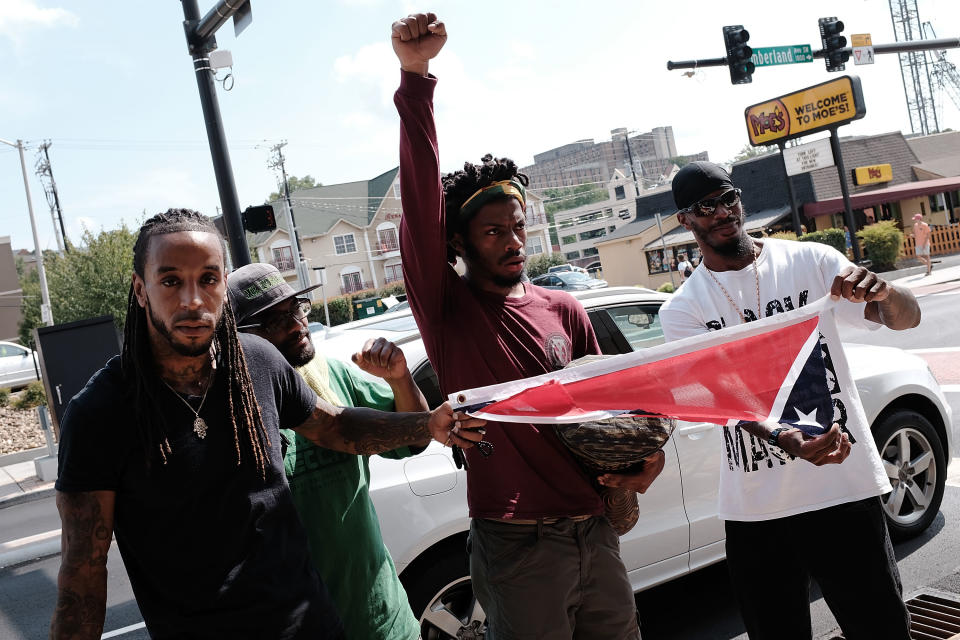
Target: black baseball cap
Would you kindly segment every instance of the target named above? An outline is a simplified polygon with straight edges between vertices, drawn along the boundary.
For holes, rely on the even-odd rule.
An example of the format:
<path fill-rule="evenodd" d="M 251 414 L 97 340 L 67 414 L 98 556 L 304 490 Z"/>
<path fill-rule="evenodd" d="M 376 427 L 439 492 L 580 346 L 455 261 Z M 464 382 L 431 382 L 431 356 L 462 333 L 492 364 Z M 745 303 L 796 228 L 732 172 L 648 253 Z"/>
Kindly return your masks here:
<path fill-rule="evenodd" d="M 717 190 L 734 188 L 729 174 L 722 166 L 706 161 L 694 161 L 681 168 L 672 180 L 672 190 L 676 206 L 680 210 L 685 209 Z"/>
<path fill-rule="evenodd" d="M 252 263 L 235 269 L 227 278 L 228 290 L 237 325 L 241 325 L 257 314 L 283 301 L 296 297 L 320 287 L 320 283 L 295 292 L 274 265 L 263 263 Z"/>

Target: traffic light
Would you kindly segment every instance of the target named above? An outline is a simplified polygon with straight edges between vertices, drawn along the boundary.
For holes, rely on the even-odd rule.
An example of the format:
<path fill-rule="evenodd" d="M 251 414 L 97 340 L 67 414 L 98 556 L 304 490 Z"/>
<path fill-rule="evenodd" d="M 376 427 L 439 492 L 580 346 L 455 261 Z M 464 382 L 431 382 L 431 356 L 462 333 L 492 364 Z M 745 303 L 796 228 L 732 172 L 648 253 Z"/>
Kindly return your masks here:
<path fill-rule="evenodd" d="M 752 82 L 752 75 L 755 70 L 755 66 L 751 59 L 753 52 L 751 47 L 747 45 L 750 33 L 741 25 L 723 26 L 723 33 L 726 52 L 726 57 L 732 84 L 743 84 Z"/>
<path fill-rule="evenodd" d="M 275 230 L 277 227 L 273 208 L 271 205 L 249 206 L 242 214 L 242 223 L 245 230 L 252 233 Z"/>
<path fill-rule="evenodd" d="M 819 18 L 819 27 L 827 72 L 842 71 L 846 68 L 844 63 L 850 58 L 850 53 L 842 51 L 847 45 L 847 39 L 841 34 L 844 28 L 844 23 L 835 17 Z"/>

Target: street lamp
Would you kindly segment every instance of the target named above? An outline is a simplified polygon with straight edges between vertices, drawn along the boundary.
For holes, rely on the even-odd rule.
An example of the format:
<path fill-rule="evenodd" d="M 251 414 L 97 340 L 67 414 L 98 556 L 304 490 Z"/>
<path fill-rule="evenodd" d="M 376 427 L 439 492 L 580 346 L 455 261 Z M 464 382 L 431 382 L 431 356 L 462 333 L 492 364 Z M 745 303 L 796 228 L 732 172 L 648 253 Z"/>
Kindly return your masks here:
<path fill-rule="evenodd" d="M 29 187 L 22 140 L 18 140 L 14 143 L 0 138 L 1 143 L 18 149 L 21 166 L 26 197 L 33 236 L 38 273 L 41 287 L 42 304 L 41 309 L 41 318 L 43 323 L 48 326 L 53 326 L 52 311 L 44 266 L 32 204 L 32 200 Z"/>

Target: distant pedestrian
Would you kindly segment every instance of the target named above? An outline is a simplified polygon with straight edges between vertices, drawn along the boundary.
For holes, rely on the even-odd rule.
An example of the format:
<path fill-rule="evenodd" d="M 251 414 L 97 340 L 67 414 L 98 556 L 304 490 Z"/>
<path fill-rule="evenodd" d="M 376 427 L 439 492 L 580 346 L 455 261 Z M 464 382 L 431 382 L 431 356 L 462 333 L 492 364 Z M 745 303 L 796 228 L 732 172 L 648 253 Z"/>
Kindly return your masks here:
<path fill-rule="evenodd" d="M 913 216 L 914 223 L 913 226 L 913 233 L 915 241 L 915 252 L 918 259 L 925 265 L 926 271 L 925 276 L 930 275 L 932 268 L 932 263 L 930 257 L 930 250 L 931 232 L 930 227 L 923 219 L 922 214 L 918 213 Z"/>
<path fill-rule="evenodd" d="M 852 255 L 852 237 L 849 229 L 847 225 L 844 225 L 845 246 L 848 256 Z"/>
<path fill-rule="evenodd" d="M 682 253 L 678 256 L 680 261 L 677 265 L 677 269 L 680 274 L 680 281 L 683 282 L 693 274 L 693 265 L 687 258 L 686 254 Z"/>

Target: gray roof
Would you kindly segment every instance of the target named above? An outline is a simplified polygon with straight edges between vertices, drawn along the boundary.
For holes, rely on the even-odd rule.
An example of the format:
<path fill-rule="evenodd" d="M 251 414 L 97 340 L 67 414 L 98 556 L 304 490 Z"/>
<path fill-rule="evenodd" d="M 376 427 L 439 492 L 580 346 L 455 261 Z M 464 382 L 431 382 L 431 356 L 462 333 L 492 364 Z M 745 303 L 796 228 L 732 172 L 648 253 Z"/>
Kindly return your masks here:
<path fill-rule="evenodd" d="M 916 180 L 911 167 L 919 163 L 917 157 L 901 133 L 897 131 L 873 136 L 842 138 L 840 142 L 846 174 L 845 178 L 851 194 L 862 193 Z M 810 172 L 817 202 L 841 196 L 841 189 L 836 166 L 832 166 Z M 891 163 L 893 178 L 890 182 L 884 183 L 858 186 L 853 184 L 851 174 L 854 167 Z"/>
<path fill-rule="evenodd" d="M 299 190 L 291 193 L 294 218 L 301 238 L 320 236 L 328 232 L 340 219 L 362 228 L 371 223 L 398 171 L 398 166 L 372 179 Z M 277 200 L 269 203 L 274 206 L 278 229 L 287 230 L 283 200 Z M 248 234 L 248 241 L 251 247 L 263 245 L 274 231 Z"/>
<path fill-rule="evenodd" d="M 777 221 L 790 214 L 790 207 L 785 208 L 769 209 L 745 215 L 744 227 L 748 232 L 760 230 L 765 228 Z M 688 244 L 696 241 L 693 233 L 680 226 L 663 235 L 663 241 L 669 246 L 680 244 Z M 660 238 L 656 238 L 643 248 L 648 249 L 655 249 L 660 248 L 661 244 Z"/>
<path fill-rule="evenodd" d="M 950 157 L 946 157 L 924 161 L 920 164 L 914 166 L 915 169 L 919 169 L 941 177 L 951 177 L 960 176 L 960 154 Z"/>
<path fill-rule="evenodd" d="M 656 219 L 652 217 L 640 219 L 636 218 L 627 224 L 622 226 L 606 236 L 598 242 L 605 242 L 637 235 L 656 225 Z"/>
<path fill-rule="evenodd" d="M 960 158 L 960 132 L 954 131 L 910 138 L 905 140 L 917 157 L 920 162 L 925 164 L 930 161 L 948 158 Z"/>

